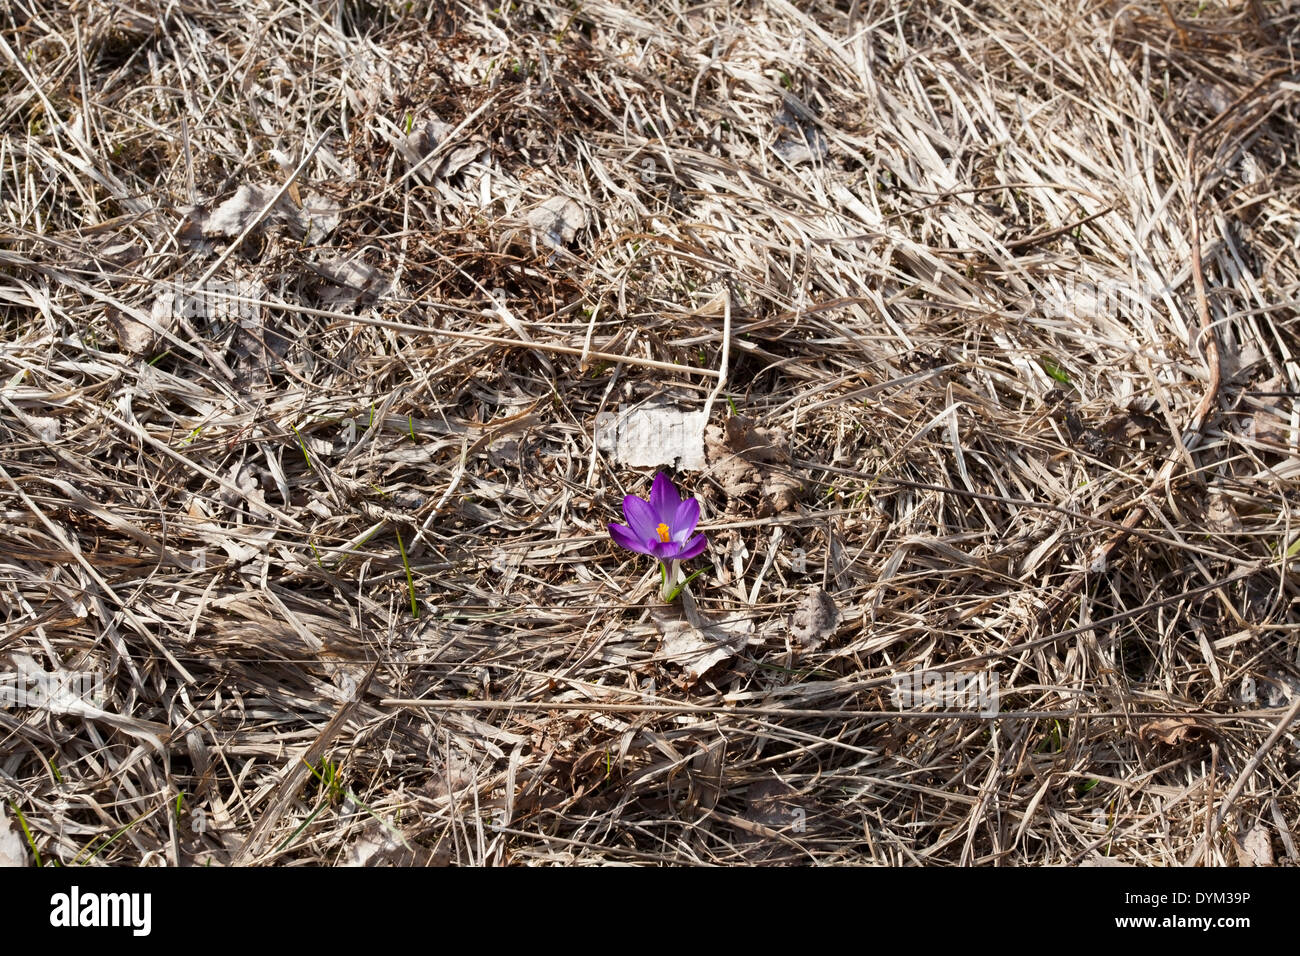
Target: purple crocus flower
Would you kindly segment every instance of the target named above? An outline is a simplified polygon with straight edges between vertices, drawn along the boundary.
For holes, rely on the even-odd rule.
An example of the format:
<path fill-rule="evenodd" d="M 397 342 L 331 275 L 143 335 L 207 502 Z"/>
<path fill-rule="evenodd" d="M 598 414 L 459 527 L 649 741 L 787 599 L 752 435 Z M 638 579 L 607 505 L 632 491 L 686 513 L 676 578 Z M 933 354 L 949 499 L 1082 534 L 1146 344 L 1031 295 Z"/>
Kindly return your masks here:
<path fill-rule="evenodd" d="M 623 512 L 628 524 L 609 523 L 608 529 L 613 540 L 622 547 L 657 558 L 662 563 L 689 560 L 703 552 L 707 545 L 705 534 L 692 535 L 700 517 L 700 503 L 693 497 L 683 501 L 670 480 L 661 472 L 654 479 L 648 501 L 632 494 L 624 497 Z"/>

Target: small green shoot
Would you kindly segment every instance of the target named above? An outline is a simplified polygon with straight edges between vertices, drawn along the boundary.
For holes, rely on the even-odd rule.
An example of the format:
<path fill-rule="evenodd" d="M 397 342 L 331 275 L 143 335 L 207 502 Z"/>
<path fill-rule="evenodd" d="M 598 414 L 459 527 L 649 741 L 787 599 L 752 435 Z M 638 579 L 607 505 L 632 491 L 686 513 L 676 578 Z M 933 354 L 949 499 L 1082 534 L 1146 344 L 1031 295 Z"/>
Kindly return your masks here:
<path fill-rule="evenodd" d="M 302 437 L 294 426 L 290 425 L 291 429 L 297 439 L 305 461 L 309 470 L 314 471 L 314 467 L 312 464 L 308 450 Z"/>
<path fill-rule="evenodd" d="M 713 565 L 709 565 L 690 575 L 678 584 L 670 593 L 667 598 L 668 602 L 675 600 L 689 583 L 701 574 L 710 569 Z M 667 574 L 661 563 L 661 570 L 665 587 L 667 583 Z"/>
<path fill-rule="evenodd" d="M 1060 753 L 1063 748 L 1063 736 L 1061 724 L 1058 720 L 1052 719 L 1052 730 L 1043 739 L 1036 751 L 1038 753 Z"/>
<path fill-rule="evenodd" d="M 389 823 L 378 815 L 342 783 L 341 765 L 333 762 L 327 757 L 322 757 L 320 768 L 304 763 L 318 782 L 318 792 L 321 798 L 319 804 L 289 837 L 284 840 L 274 852 L 280 852 L 292 844 L 297 838 L 324 809 L 339 803 L 350 803 L 367 813 L 389 831 L 392 836 L 410 848 L 404 836 Z"/>
<path fill-rule="evenodd" d="M 130 829 L 147 816 L 154 812 L 153 810 L 146 810 L 124 825 L 90 854 L 83 863 L 78 863 L 80 852 L 77 859 L 73 859 L 73 865 L 87 865 L 101 853 L 115 842 Z M 89 842 L 85 848 L 89 848 Z"/>
<path fill-rule="evenodd" d="M 1044 371 L 1051 377 L 1062 384 L 1071 385 L 1070 377 L 1064 368 L 1049 357 L 1043 356 L 1041 361 Z"/>
<path fill-rule="evenodd" d="M 407 579 L 410 602 L 413 617 L 418 619 L 419 615 L 412 572 L 399 529 L 395 529 L 400 552 Z"/>
<path fill-rule="evenodd" d="M 322 794 L 328 797 L 328 801 L 332 804 L 340 801 L 345 794 L 341 779 L 341 764 L 332 761 L 326 756 L 322 756 L 320 770 L 309 765 L 309 769 L 319 782 L 319 789 Z"/>
<path fill-rule="evenodd" d="M 299 827 L 276 848 L 275 852 L 280 853 L 294 842 L 294 841 L 329 804 L 323 800 L 312 812 L 299 826 Z"/>

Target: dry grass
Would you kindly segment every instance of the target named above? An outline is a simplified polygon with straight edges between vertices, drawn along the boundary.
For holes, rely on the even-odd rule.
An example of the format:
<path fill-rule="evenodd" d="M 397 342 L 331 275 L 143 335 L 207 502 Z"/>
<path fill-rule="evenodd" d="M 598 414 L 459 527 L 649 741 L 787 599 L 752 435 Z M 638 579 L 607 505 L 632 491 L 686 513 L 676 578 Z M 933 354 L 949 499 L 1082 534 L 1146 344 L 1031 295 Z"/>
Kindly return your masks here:
<path fill-rule="evenodd" d="M 42 859 L 66 864 L 549 863 L 1232 864 L 1297 859 L 1300 682 L 1291 555 L 1297 548 L 1300 174 L 1294 3 L 1104 2 L 655 2 L 282 4 L 265 0 L 122 5 L 0 2 L 0 667 L 99 673 L 105 701 L 0 709 L 0 794 L 24 819 Z M 662 607 L 649 561 L 615 551 L 603 528 L 652 474 L 622 467 L 594 444 L 597 415 L 649 400 L 699 411 L 717 391 L 710 418 L 732 444 L 677 481 L 702 500 L 711 544 L 685 606 Z M 997 674 L 999 717 L 891 700 L 892 678 L 918 668 Z M 700 678 L 661 643 L 698 627 L 731 648 Z M 839 624 L 819 634 L 790 619 L 824 588 Z"/>

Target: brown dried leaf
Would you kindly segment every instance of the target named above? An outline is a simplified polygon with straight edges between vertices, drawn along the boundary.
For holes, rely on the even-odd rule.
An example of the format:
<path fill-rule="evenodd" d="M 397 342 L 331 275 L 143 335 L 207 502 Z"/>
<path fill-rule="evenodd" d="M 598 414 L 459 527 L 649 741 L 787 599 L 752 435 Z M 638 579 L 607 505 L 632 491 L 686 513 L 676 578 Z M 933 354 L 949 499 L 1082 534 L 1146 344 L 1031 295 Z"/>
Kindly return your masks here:
<path fill-rule="evenodd" d="M 1245 418 L 1245 434 L 1251 439 L 1262 444 L 1291 448 L 1292 444 L 1289 411 L 1279 404 L 1274 393 L 1284 391 L 1289 387 L 1281 376 L 1274 376 L 1259 384 L 1254 390 L 1261 395 L 1251 401 L 1252 413 Z"/>
<path fill-rule="evenodd" d="M 471 162 L 486 160 L 488 149 L 484 142 L 476 138 L 453 147 L 439 157 L 430 159 L 422 165 L 416 175 L 430 183 L 438 179 L 447 180 L 452 178 Z M 410 167 L 415 167 L 441 147 L 456 128 L 434 117 L 426 121 L 413 125 L 412 130 L 397 146 Z"/>
<path fill-rule="evenodd" d="M 807 592 L 790 619 L 790 630 L 792 635 L 805 651 L 813 651 L 833 634 L 838 626 L 841 615 L 831 595 L 819 587 L 814 587 Z"/>
<path fill-rule="evenodd" d="M 1217 492 L 1211 492 L 1208 497 L 1205 510 L 1206 529 L 1221 534 L 1238 533 L 1242 528 L 1242 523 L 1230 499 L 1224 494 Z"/>
<path fill-rule="evenodd" d="M 1087 858 L 1082 861 L 1079 865 L 1082 867 L 1101 867 L 1124 868 L 1131 868 L 1136 866 L 1136 864 L 1105 856 L 1093 850 Z"/>
<path fill-rule="evenodd" d="M 740 498 L 753 492 L 758 488 L 759 474 L 753 464 L 740 454 L 733 452 L 728 444 L 722 439 L 720 430 L 713 425 L 705 431 L 705 446 L 706 458 L 709 463 L 709 474 L 715 478 L 729 498 Z"/>
<path fill-rule="evenodd" d="M 414 165 L 433 153 L 454 129 L 452 125 L 442 121 L 435 116 L 422 122 L 412 124 L 411 130 L 399 147 L 410 165 Z M 431 174 L 435 171 L 437 164 L 428 164 L 423 169 Z"/>
<path fill-rule="evenodd" d="M 140 355 L 152 349 L 158 337 L 152 328 L 123 311 L 110 306 L 105 312 L 123 351 L 132 355 Z M 163 292 L 154 301 L 150 310 L 150 318 L 160 329 L 170 332 L 175 325 L 178 312 L 176 292 Z"/>
<path fill-rule="evenodd" d="M 223 202 L 212 212 L 203 216 L 199 226 L 204 236 L 234 238 L 241 234 L 277 192 L 274 187 L 245 184 L 238 188 L 235 194 Z M 267 215 L 274 214 L 272 209 Z"/>
<path fill-rule="evenodd" d="M 815 113 L 795 97 L 788 93 L 783 96 L 783 105 L 774 118 L 774 124 L 778 137 L 771 149 L 787 163 L 794 165 L 823 160 L 829 155 L 829 145 L 825 137 L 818 128 Z"/>
<path fill-rule="evenodd" d="M 1211 733 L 1213 728 L 1193 717 L 1185 716 L 1154 720 L 1142 725 L 1138 732 L 1139 739 L 1147 743 L 1154 742 L 1170 746 L 1199 742 Z"/>
<path fill-rule="evenodd" d="M 308 197 L 299 208 L 287 194 L 281 196 L 259 221 L 257 217 L 282 187 L 278 184 L 258 185 L 244 183 L 235 193 L 210 212 L 201 205 L 187 209 L 187 224 L 183 232 L 184 237 L 238 238 L 251 223 L 256 222 L 255 232 L 274 222 L 285 226 L 291 235 L 310 244 L 320 244 L 341 222 L 341 210 L 338 204 L 327 198 L 318 196 Z"/>
<path fill-rule="evenodd" d="M 1275 865 L 1270 832 L 1262 823 L 1257 823 L 1244 834 L 1239 834 L 1234 840 L 1239 865 L 1244 867 L 1271 866 Z"/>
<path fill-rule="evenodd" d="M 756 492 L 760 496 L 756 515 L 763 517 L 784 512 L 794 505 L 802 488 L 801 482 L 781 469 L 790 459 L 787 452 L 788 436 L 783 430 L 758 426 L 743 416 L 734 416 L 725 422 L 725 428 L 709 427 L 705 433 L 705 453 L 709 466 L 709 474 L 717 480 L 729 498 L 740 498 Z"/>
<path fill-rule="evenodd" d="M 391 291 L 391 278 L 380 270 L 354 255 L 347 257 L 340 256 L 327 258 L 316 264 L 315 271 L 329 281 L 320 292 L 321 300 L 324 307 L 334 310 L 349 308 L 359 304 L 366 307 Z"/>
<path fill-rule="evenodd" d="M 763 779 L 750 785 L 746 792 L 746 808 L 743 819 L 757 825 L 740 836 L 738 842 L 747 860 L 752 863 L 776 863 L 788 860 L 793 852 L 789 842 L 801 840 L 807 829 L 812 805 L 807 796 L 779 779 Z"/>
<path fill-rule="evenodd" d="M 689 683 L 694 683 L 715 666 L 735 656 L 748 642 L 754 631 L 753 620 L 737 619 L 713 622 L 702 618 L 695 609 L 689 594 L 683 593 L 681 597 L 685 620 L 669 616 L 673 612 L 666 610 L 655 616 L 655 622 L 663 637 L 661 652 L 667 660 L 682 667 Z"/>
<path fill-rule="evenodd" d="M 323 242 L 340 224 L 342 217 L 341 206 L 329 198 L 317 195 L 306 198 L 300 208 L 290 205 L 285 214 L 285 221 L 289 224 L 291 233 L 300 238 L 307 245 L 317 245 Z"/>

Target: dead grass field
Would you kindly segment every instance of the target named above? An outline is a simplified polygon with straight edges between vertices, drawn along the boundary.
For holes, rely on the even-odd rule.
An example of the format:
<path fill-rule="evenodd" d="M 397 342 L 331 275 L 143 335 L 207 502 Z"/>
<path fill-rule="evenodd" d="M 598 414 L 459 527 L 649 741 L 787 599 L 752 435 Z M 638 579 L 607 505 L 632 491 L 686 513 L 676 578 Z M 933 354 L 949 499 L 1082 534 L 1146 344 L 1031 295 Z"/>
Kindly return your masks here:
<path fill-rule="evenodd" d="M 45 865 L 515 864 L 1274 865 L 1298 860 L 1300 662 L 1297 632 L 1300 232 L 1300 5 L 1289 2 L 785 2 L 373 2 L 0 0 L 0 691 L 51 686 L 61 672 L 99 681 L 89 700 L 66 690 L 0 707 L 0 850 Z M 705 461 L 669 471 L 702 505 L 710 545 L 682 602 L 664 606 L 651 560 L 615 549 L 605 527 L 654 475 L 596 440 L 598 418 L 653 407 L 708 415 Z M 899 679 L 955 680 L 963 673 L 998 682 L 997 714 L 896 694 Z"/>

